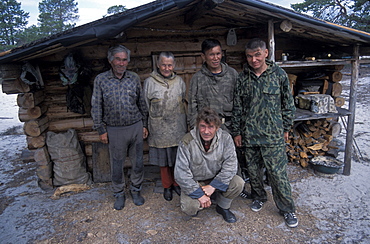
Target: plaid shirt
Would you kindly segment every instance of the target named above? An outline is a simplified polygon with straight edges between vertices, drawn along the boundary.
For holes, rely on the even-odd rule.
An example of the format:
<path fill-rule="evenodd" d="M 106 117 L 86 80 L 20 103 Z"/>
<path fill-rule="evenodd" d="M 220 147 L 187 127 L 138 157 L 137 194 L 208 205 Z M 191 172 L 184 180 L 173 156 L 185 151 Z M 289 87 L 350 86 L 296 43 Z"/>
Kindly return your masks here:
<path fill-rule="evenodd" d="M 128 126 L 142 120 L 144 127 L 147 127 L 147 121 L 148 111 L 144 99 L 139 76 L 135 73 L 130 71 L 126 71 L 123 77 L 119 79 L 113 74 L 112 70 L 110 70 L 97 75 L 94 81 L 94 87 L 91 104 L 92 104 L 92 108 L 91 113 L 94 124 L 93 129 L 96 129 L 100 135 L 106 133 L 106 126 Z"/>

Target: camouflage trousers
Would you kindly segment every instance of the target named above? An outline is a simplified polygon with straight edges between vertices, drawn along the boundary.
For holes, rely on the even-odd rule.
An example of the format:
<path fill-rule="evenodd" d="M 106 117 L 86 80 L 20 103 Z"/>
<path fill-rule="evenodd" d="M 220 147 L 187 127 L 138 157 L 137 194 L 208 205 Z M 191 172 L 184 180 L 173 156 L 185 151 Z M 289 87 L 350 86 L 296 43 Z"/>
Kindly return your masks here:
<path fill-rule="evenodd" d="M 253 200 L 259 200 L 263 202 L 267 202 L 267 194 L 264 188 L 264 183 L 263 178 L 264 174 L 263 170 L 266 169 L 269 183 L 272 189 L 273 198 L 278 209 L 283 212 L 295 212 L 295 206 L 292 198 L 291 187 L 286 171 L 286 167 L 288 160 L 285 151 L 285 146 L 274 145 L 272 146 L 254 146 L 245 148 L 245 154 L 252 192 L 251 192 Z"/>

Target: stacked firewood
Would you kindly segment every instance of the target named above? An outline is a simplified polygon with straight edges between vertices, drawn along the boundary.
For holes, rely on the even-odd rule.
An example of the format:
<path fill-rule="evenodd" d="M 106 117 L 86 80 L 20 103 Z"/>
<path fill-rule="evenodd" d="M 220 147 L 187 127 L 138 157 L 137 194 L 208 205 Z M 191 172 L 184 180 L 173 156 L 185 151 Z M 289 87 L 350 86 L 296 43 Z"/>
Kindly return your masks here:
<path fill-rule="evenodd" d="M 336 157 L 339 151 L 334 139 L 340 132 L 341 125 L 335 119 L 331 118 L 324 118 L 326 119 L 309 120 L 296 122 L 290 132 L 289 139 L 287 143 L 286 151 L 290 162 L 299 164 L 303 167 L 307 167 L 309 162 L 313 157 L 320 156 L 329 156 Z"/>

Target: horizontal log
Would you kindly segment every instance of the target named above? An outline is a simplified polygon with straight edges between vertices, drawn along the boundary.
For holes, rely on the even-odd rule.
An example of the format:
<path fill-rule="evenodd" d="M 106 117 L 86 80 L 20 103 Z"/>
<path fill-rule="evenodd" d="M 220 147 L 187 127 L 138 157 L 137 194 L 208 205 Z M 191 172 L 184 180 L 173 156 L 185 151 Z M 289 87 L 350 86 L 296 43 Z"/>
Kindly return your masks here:
<path fill-rule="evenodd" d="M 37 106 L 26 109 L 20 107 L 18 113 L 19 120 L 22 122 L 24 122 L 39 118 L 40 117 L 47 111 L 47 106 L 45 105 L 40 105 L 42 106 Z"/>
<path fill-rule="evenodd" d="M 25 93 L 30 91 L 30 87 L 22 81 L 21 81 L 20 77 L 16 78 L 11 78 L 3 79 L 2 84 L 2 89 L 3 93 L 10 94 L 14 94 Z"/>
<path fill-rule="evenodd" d="M 336 72 L 331 72 L 333 73 L 329 74 L 329 77 L 330 81 L 334 82 L 338 82 L 341 81 L 343 76 L 341 72 L 339 71 L 334 71 Z"/>
<path fill-rule="evenodd" d="M 75 119 L 61 120 L 55 121 L 51 121 L 49 124 L 49 130 L 52 131 L 58 132 L 61 131 L 66 131 L 71 128 L 76 129 L 92 129 L 93 123 L 92 119 L 90 118 L 79 118 Z"/>
<path fill-rule="evenodd" d="M 69 111 L 67 107 L 66 106 L 49 106 L 48 110 L 46 113 L 50 120 L 52 120 L 64 118 L 76 118 L 86 116 L 86 114 L 83 115 L 83 114 L 76 113 Z"/>
<path fill-rule="evenodd" d="M 11 78 L 15 78 L 20 77 L 22 70 L 22 66 L 18 64 L 4 64 L 0 65 L 0 78 L 4 79 Z"/>
<path fill-rule="evenodd" d="M 335 106 L 338 107 L 342 107 L 345 103 L 345 99 L 342 97 L 336 97 L 334 98 L 335 104 Z"/>
<path fill-rule="evenodd" d="M 31 120 L 24 123 L 24 131 L 26 135 L 36 137 L 40 135 L 48 128 L 48 117 L 44 116 L 44 117 L 34 120 Z"/>
<path fill-rule="evenodd" d="M 44 133 L 39 136 L 35 137 L 31 136 L 27 136 L 26 138 L 28 149 L 35 149 L 40 148 L 44 146 L 45 146 L 45 133 Z"/>
<path fill-rule="evenodd" d="M 90 131 L 88 132 L 78 132 L 78 137 L 80 141 L 88 142 L 89 143 L 96 142 L 100 142 L 100 138 L 99 135 L 97 131 Z"/>
<path fill-rule="evenodd" d="M 19 107 L 26 108 L 31 108 L 36 106 L 43 102 L 45 98 L 44 92 L 42 91 L 37 91 L 35 92 L 31 92 L 20 94 L 17 97 L 17 103 Z"/>
<path fill-rule="evenodd" d="M 334 83 L 332 86 L 332 94 L 330 94 L 334 97 L 339 97 L 341 95 L 342 91 L 342 85 L 339 83 Z"/>

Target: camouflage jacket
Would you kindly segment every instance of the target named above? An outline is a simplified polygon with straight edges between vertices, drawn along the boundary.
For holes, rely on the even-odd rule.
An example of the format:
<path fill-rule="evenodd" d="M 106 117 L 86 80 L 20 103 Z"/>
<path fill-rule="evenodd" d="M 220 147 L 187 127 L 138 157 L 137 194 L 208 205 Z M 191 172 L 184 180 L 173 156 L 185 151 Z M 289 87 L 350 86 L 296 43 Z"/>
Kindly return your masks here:
<path fill-rule="evenodd" d="M 206 152 L 200 138 L 199 131 L 196 127 L 186 134 L 180 142 L 178 148 L 174 173 L 175 180 L 180 186 L 183 193 L 195 199 L 202 197 L 204 193 L 199 185 L 198 181 L 211 180 L 210 185 L 221 191 L 225 191 L 228 189 L 230 182 L 237 172 L 237 167 L 238 163 L 234 144 L 230 134 L 220 128 L 211 142 L 210 149 Z"/>
<path fill-rule="evenodd" d="M 284 145 L 283 133 L 289 131 L 293 123 L 295 112 L 295 106 L 286 72 L 272 61 L 266 60 L 268 66 L 267 70 L 258 77 L 254 74 L 248 65 L 244 65 L 244 69 L 239 75 L 234 94 L 234 103 L 232 121 L 232 130 L 231 132 L 234 137 L 238 135 L 242 135 L 242 141 L 244 146 L 262 145 L 270 145 L 277 144 Z"/>
<path fill-rule="evenodd" d="M 194 127 L 198 111 L 199 111 L 204 107 L 209 107 L 215 110 L 220 116 L 220 117 L 225 119 L 225 124 L 227 128 L 230 128 L 233 103 L 233 92 L 238 74 L 236 70 L 230 67 L 225 63 L 221 63 L 222 67 L 222 72 L 218 74 L 211 73 L 204 63 L 202 67 L 198 72 L 194 74 L 191 80 L 188 97 L 188 121 L 190 128 Z"/>
<path fill-rule="evenodd" d="M 148 125 L 149 135 L 148 140 L 149 146 L 159 148 L 164 148 L 178 146 L 178 143 L 187 131 L 187 126 L 185 104 L 184 105 L 185 100 L 186 86 L 181 77 L 173 73 L 171 77 L 165 78 L 156 71 L 153 71 L 149 77 L 144 82 L 144 97 L 149 110 Z"/>

